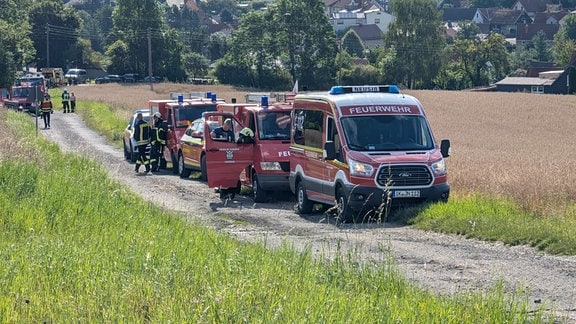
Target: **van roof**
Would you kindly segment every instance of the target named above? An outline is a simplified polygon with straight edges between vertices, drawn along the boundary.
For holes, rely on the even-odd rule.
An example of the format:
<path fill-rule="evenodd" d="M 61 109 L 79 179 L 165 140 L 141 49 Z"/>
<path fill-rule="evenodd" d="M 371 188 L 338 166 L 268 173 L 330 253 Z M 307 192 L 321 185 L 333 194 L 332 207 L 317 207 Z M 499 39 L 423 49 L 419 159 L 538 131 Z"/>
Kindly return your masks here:
<path fill-rule="evenodd" d="M 368 113 L 378 114 L 385 113 L 410 114 L 419 114 L 424 115 L 422 105 L 418 99 L 410 95 L 402 94 L 396 89 L 392 88 L 384 90 L 383 87 L 389 86 L 363 86 L 366 87 L 372 87 L 374 91 L 344 91 L 331 89 L 331 91 L 305 93 L 296 95 L 295 101 L 304 100 L 320 100 L 328 102 L 334 105 L 339 111 L 340 115 L 354 115 L 348 108 L 345 112 L 342 108 L 346 108 L 355 107 L 357 113 L 359 108 L 368 107 L 364 110 Z M 410 107 L 416 109 L 405 109 L 401 107 Z"/>

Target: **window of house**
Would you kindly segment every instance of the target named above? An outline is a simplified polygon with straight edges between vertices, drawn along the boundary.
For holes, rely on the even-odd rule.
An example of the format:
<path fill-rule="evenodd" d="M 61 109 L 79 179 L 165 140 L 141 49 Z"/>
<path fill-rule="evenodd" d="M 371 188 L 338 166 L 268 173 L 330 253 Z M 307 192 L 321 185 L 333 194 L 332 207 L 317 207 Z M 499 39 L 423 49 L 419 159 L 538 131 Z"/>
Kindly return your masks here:
<path fill-rule="evenodd" d="M 531 89 L 531 93 L 539 94 L 543 94 L 544 92 L 544 87 L 542 86 L 532 86 Z"/>

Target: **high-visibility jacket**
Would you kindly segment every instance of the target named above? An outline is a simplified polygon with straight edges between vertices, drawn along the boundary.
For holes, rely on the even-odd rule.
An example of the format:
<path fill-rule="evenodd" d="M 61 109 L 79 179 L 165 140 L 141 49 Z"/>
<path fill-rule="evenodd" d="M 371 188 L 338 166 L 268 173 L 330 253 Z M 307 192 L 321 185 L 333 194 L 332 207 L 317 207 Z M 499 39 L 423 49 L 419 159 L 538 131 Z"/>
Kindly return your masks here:
<path fill-rule="evenodd" d="M 40 106 L 40 111 L 43 113 L 52 113 L 53 109 L 53 106 L 51 101 L 50 100 L 46 100 L 42 102 Z"/>
<path fill-rule="evenodd" d="M 156 123 L 156 127 L 152 130 L 151 140 L 151 144 L 156 144 L 157 142 L 162 145 L 166 145 L 166 132 L 165 123 L 160 119 L 158 119 Z"/>
<path fill-rule="evenodd" d="M 64 102 L 68 102 L 70 100 L 70 96 L 69 93 L 65 92 L 63 93 L 62 94 L 62 101 Z"/>
<path fill-rule="evenodd" d="M 147 121 L 141 120 L 140 119 L 135 126 L 134 134 L 134 138 L 138 146 L 143 145 L 145 145 L 149 143 L 151 130 L 150 126 Z"/>

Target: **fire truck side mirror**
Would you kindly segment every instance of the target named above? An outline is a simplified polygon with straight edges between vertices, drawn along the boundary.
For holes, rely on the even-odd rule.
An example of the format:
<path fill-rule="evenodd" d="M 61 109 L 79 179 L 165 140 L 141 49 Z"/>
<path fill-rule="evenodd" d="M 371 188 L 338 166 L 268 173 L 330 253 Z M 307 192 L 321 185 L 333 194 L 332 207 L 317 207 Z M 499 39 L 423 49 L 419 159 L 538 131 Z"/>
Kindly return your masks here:
<path fill-rule="evenodd" d="M 336 157 L 335 146 L 334 142 L 330 141 L 328 142 L 326 142 L 324 146 L 324 159 L 327 160 L 334 160 Z"/>
<path fill-rule="evenodd" d="M 441 142 L 440 148 L 442 156 L 445 157 L 449 157 L 451 152 L 450 151 L 450 141 L 447 139 L 442 139 Z"/>

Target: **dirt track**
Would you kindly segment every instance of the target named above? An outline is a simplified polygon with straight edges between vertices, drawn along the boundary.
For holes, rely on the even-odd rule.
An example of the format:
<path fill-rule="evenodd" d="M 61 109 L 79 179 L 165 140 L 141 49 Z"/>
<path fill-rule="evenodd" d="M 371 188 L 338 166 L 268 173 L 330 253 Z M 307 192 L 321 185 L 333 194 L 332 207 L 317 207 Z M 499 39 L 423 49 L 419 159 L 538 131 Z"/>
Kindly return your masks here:
<path fill-rule="evenodd" d="M 335 226 L 334 220 L 319 214 L 301 217 L 294 212 L 294 198 L 288 197 L 264 204 L 254 204 L 249 197 L 237 197 L 232 201 L 223 202 L 216 193 L 202 182 L 191 179 L 181 179 L 166 170 L 157 175 L 135 175 L 132 165 L 124 160 L 122 150 L 109 145 L 102 137 L 87 128 L 77 115 L 58 112 L 52 115 L 52 129 L 39 131 L 45 136 L 58 144 L 63 151 L 81 154 L 102 163 L 112 177 L 146 199 L 205 223 L 242 240 L 251 241 L 265 241 L 271 248 L 286 242 L 299 249 L 309 248 L 317 256 L 331 256 L 338 250 L 355 252 L 365 260 L 385 260 L 391 256 L 407 279 L 436 292 L 447 293 L 471 289 L 489 289 L 502 279 L 507 291 L 513 292 L 522 289 L 530 292 L 529 301 L 535 307 L 554 308 L 559 316 L 566 316 L 568 323 L 576 323 L 576 257 L 556 257 L 537 252 L 527 246 L 508 247 L 498 243 L 488 243 L 455 236 L 421 231 L 391 223 Z"/>

